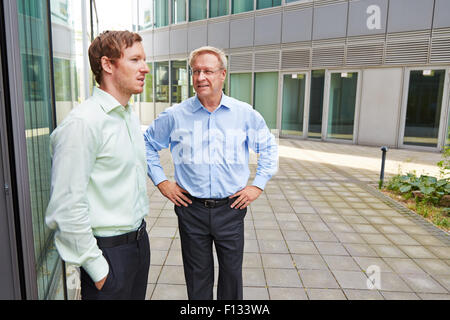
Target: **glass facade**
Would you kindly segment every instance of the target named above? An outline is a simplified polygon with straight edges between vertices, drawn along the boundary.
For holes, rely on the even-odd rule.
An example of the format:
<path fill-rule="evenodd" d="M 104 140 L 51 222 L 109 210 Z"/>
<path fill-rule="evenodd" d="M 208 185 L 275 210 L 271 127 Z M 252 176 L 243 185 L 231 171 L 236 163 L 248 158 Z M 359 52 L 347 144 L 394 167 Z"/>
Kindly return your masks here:
<path fill-rule="evenodd" d="M 183 61 L 171 61 L 171 78 L 172 86 L 171 90 L 172 94 L 172 98 L 171 103 L 179 103 L 188 98 L 188 78 L 189 76 L 187 67 L 187 63 L 184 59 Z"/>
<path fill-rule="evenodd" d="M 233 73 L 228 76 L 230 76 L 230 96 L 235 98 L 241 101 L 243 101 L 249 104 L 252 104 L 252 73 Z"/>
<path fill-rule="evenodd" d="M 278 72 L 265 72 L 263 73 L 255 73 L 254 79 L 254 84 L 255 88 L 254 93 L 254 107 L 264 118 L 267 124 L 270 129 L 276 129 L 276 122 L 278 99 Z"/>
<path fill-rule="evenodd" d="M 280 6 L 281 4 L 281 0 L 257 0 L 257 9 L 261 9 L 268 8 L 276 6 Z"/>
<path fill-rule="evenodd" d="M 161 27 L 163 27 L 169 25 L 169 1 L 165 0 L 154 0 L 154 11 L 155 15 L 154 20 L 155 20 L 154 24 L 156 28 Z"/>
<path fill-rule="evenodd" d="M 444 88 L 445 70 L 415 70 L 410 72 L 407 106 L 405 125 L 404 138 L 403 143 L 405 144 L 432 147 L 437 147 L 442 101 Z"/>
<path fill-rule="evenodd" d="M 141 95 L 140 96 L 141 101 L 146 102 L 152 102 L 154 101 L 153 84 L 153 64 L 151 63 L 147 63 L 147 65 L 149 69 L 149 73 L 146 74 L 145 82 L 143 91 Z"/>
<path fill-rule="evenodd" d="M 186 22 L 186 0 L 172 0 L 172 23 L 175 24 L 179 23 Z"/>
<path fill-rule="evenodd" d="M 209 15 L 211 18 L 216 17 L 227 15 L 229 12 L 229 1 L 217 0 L 210 0 L 209 5 Z"/>
<path fill-rule="evenodd" d="M 232 13 L 235 14 L 250 11 L 254 10 L 254 1 L 252 0 L 232 0 Z"/>
<path fill-rule="evenodd" d="M 354 120 L 355 112 L 356 100 L 358 77 L 358 73 L 351 73 L 343 72 L 341 73 L 331 73 L 330 81 L 329 102 L 328 119 L 327 134 L 327 138 L 349 140 L 353 139 Z"/>
<path fill-rule="evenodd" d="M 313 70 L 311 73 L 311 78 L 310 101 L 309 115 L 308 134 L 308 138 L 321 138 L 322 124 L 323 102 L 324 97 L 325 77 L 325 70 Z"/>
<path fill-rule="evenodd" d="M 153 5 L 154 5 L 152 0 L 148 0 L 150 1 L 139 1 L 138 17 L 139 21 L 139 29 L 141 30 L 151 28 L 153 27 L 153 9 L 154 11 Z"/>
<path fill-rule="evenodd" d="M 190 0 L 189 3 L 189 21 L 195 21 L 199 20 L 206 19 L 207 15 L 207 0 Z"/>
<path fill-rule="evenodd" d="M 304 106 L 305 98 L 306 74 L 288 74 L 283 77 L 282 115 L 281 130 L 281 135 L 292 135 L 303 136 L 303 128 Z"/>
<path fill-rule="evenodd" d="M 18 16 L 20 49 L 22 68 L 27 155 L 29 176 L 33 232 L 37 279 L 38 299 L 64 299 L 63 273 L 62 264 L 53 242 L 53 232 L 46 227 L 44 220 L 45 212 L 50 197 L 51 161 L 49 150 L 49 136 L 54 127 L 52 81 L 50 47 L 50 42 L 48 30 L 48 13 L 47 2 L 38 0 L 22 0 L 17 2 L 18 8 Z M 59 14 L 62 7 L 57 7 Z M 62 19 L 62 14 L 57 19 Z"/>

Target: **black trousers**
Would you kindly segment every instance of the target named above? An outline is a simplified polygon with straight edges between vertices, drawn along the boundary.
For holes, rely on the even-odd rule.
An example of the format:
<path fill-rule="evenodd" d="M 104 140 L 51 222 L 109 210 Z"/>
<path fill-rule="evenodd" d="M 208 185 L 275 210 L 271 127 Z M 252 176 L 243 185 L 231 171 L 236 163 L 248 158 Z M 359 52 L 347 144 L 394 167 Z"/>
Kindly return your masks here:
<path fill-rule="evenodd" d="M 102 289 L 98 290 L 89 275 L 81 267 L 81 292 L 82 300 L 143 300 L 145 299 L 150 263 L 150 248 L 148 235 L 146 231 L 139 240 L 130 243 L 108 248 L 100 248 L 109 265 L 109 273 Z"/>
<path fill-rule="evenodd" d="M 200 202 L 195 201 L 187 207 L 175 207 L 175 211 L 178 217 L 184 269 L 188 295 L 189 300 L 213 300 L 214 264 L 212 247 L 213 241 L 216 249 L 219 265 L 219 273 L 217 295 L 217 300 L 243 300 L 242 266 L 243 262 L 244 236 L 244 220 L 247 210 L 232 209 L 230 206 L 234 200 L 230 200 L 228 203 L 214 208 L 207 208 Z"/>

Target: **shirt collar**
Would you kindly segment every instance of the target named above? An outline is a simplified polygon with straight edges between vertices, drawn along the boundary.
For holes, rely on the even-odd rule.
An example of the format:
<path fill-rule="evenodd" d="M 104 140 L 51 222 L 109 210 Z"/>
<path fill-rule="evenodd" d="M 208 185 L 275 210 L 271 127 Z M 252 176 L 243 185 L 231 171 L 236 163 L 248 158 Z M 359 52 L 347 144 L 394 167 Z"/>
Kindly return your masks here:
<path fill-rule="evenodd" d="M 230 98 L 223 93 L 222 92 L 222 97 L 218 108 L 216 110 L 223 106 L 224 107 L 230 109 L 232 108 L 232 106 Z M 191 105 L 192 107 L 192 112 L 195 112 L 202 108 L 203 108 L 206 110 L 198 98 L 197 94 L 196 94 L 193 100 Z"/>
<path fill-rule="evenodd" d="M 105 113 L 108 113 L 117 108 L 121 107 L 123 107 L 116 111 L 129 111 L 128 103 L 126 108 L 121 105 L 112 95 L 105 91 L 97 87 L 93 87 L 93 93 L 92 95 L 96 101 L 100 104 Z"/>

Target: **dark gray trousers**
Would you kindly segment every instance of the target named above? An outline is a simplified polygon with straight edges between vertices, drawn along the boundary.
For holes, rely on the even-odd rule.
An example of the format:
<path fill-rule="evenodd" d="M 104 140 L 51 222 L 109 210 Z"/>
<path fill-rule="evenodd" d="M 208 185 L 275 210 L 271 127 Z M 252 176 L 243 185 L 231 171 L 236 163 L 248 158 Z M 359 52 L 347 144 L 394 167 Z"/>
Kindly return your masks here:
<path fill-rule="evenodd" d="M 214 266 L 212 246 L 214 241 L 219 264 L 219 273 L 217 295 L 217 300 L 243 300 L 242 268 L 244 241 L 244 220 L 247 210 L 231 209 L 232 199 L 226 204 L 213 208 L 207 208 L 202 203 L 195 201 L 187 207 L 175 207 L 175 211 L 178 217 L 184 270 L 189 300 L 213 300 Z"/>
<path fill-rule="evenodd" d="M 83 268 L 80 268 L 81 290 L 82 300 L 143 300 L 145 299 L 150 263 L 150 248 L 148 234 L 145 232 L 143 237 L 139 240 L 131 243 L 109 248 L 100 248 L 109 265 L 109 273 L 103 288 L 99 291 L 90 277 Z"/>

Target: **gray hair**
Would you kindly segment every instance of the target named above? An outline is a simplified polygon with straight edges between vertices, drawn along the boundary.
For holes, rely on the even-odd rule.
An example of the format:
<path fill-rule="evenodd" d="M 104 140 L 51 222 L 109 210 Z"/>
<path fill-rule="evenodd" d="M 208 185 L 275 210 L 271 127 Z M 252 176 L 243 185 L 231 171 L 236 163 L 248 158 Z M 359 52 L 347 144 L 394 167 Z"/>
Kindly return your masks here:
<path fill-rule="evenodd" d="M 210 53 L 216 55 L 216 56 L 221 64 L 221 68 L 226 69 L 227 69 L 227 59 L 225 53 L 220 49 L 210 46 L 203 46 L 192 51 L 189 56 L 189 64 L 192 68 L 192 64 L 196 57 L 201 54 L 206 53 Z"/>

